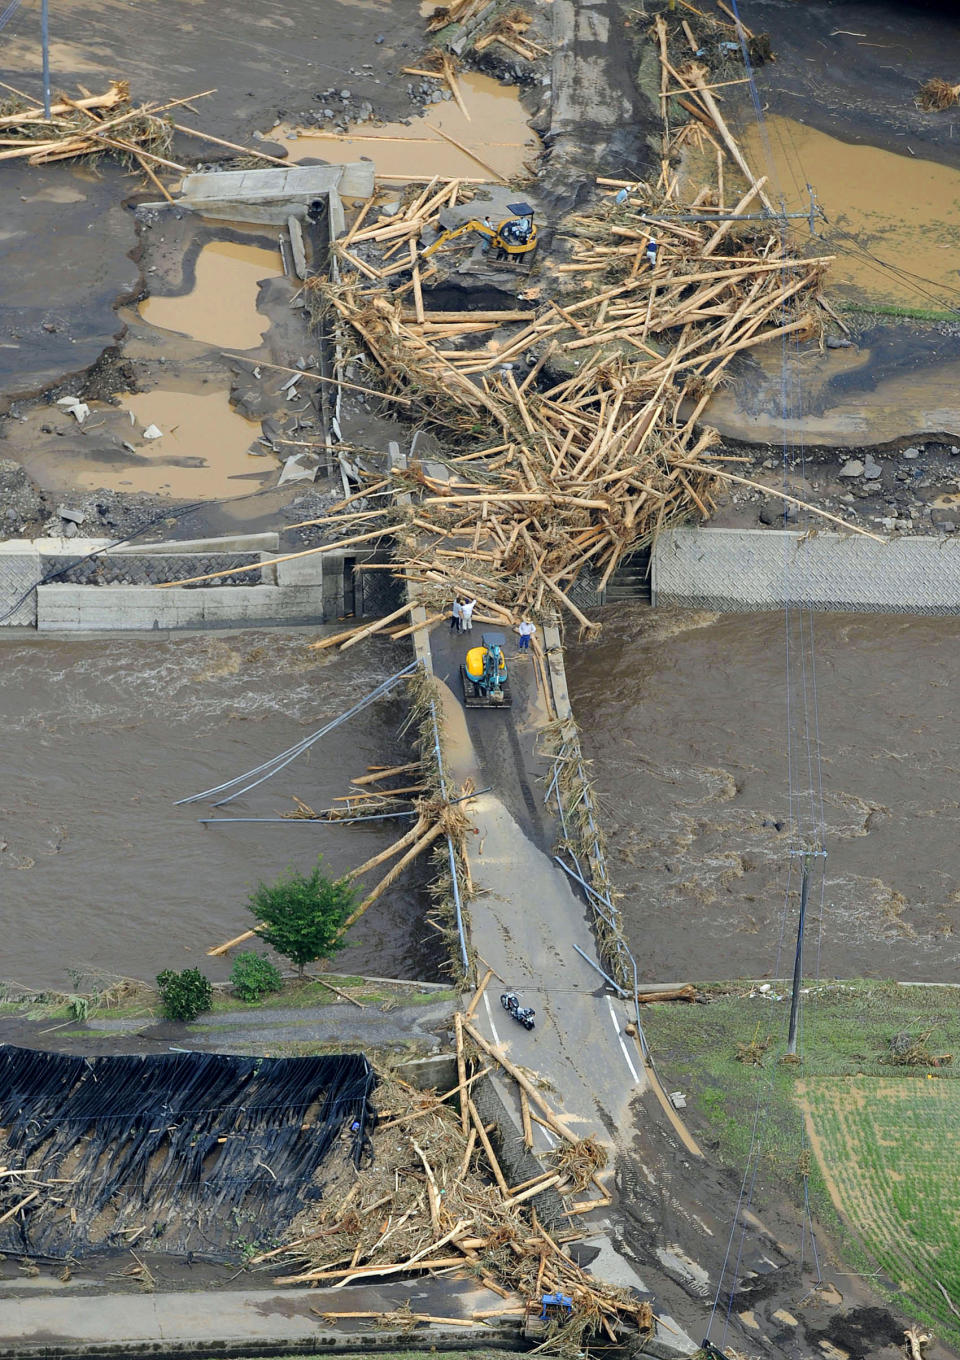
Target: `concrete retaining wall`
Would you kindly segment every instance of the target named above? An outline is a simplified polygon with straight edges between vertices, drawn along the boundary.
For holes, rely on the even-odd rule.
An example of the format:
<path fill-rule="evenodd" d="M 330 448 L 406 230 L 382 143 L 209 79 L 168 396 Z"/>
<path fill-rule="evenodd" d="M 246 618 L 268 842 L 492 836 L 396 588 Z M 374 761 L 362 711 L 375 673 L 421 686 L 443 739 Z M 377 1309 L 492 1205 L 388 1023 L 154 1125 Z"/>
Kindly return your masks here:
<path fill-rule="evenodd" d="M 40 632 L 143 631 L 250 626 L 316 624 L 343 611 L 343 560 L 315 556 L 267 566 L 277 550 L 277 534 L 262 534 L 180 543 L 111 546 L 112 540 L 50 538 L 36 541 L 13 540 L 0 544 L 0 623 L 36 627 Z M 64 564 L 79 562 L 92 553 L 98 563 L 142 563 L 147 581 L 166 578 L 165 560 L 170 559 L 169 573 L 177 578 L 220 568 L 230 553 L 245 561 L 265 562 L 257 584 L 245 584 L 251 575 L 236 578 L 239 583 L 157 589 L 149 584 L 86 584 L 60 580 L 37 584 Z"/>
<path fill-rule="evenodd" d="M 652 605 L 736 612 L 766 611 L 794 604 L 822 611 L 882 612 L 951 615 L 960 613 L 960 541 L 951 537 L 903 537 L 880 541 L 857 534 L 822 533 L 808 534 L 779 530 L 690 529 L 665 530 L 658 538 L 652 554 Z"/>

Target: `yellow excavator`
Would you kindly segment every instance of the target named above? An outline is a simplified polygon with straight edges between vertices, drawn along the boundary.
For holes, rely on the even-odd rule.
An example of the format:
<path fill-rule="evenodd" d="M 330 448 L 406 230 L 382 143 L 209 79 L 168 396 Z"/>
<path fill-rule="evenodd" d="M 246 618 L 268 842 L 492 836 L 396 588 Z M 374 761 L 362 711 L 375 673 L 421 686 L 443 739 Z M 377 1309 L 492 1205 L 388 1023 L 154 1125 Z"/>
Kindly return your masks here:
<path fill-rule="evenodd" d="M 487 240 L 496 253 L 496 259 L 517 259 L 523 256 L 530 256 L 535 251 L 538 241 L 537 227 L 533 220 L 533 209 L 528 203 L 507 204 L 508 211 L 515 215 L 495 225 L 490 218 L 472 219 L 454 228 L 442 231 L 435 241 L 420 253 L 420 259 L 424 260 L 450 241 L 470 232 L 476 232 Z"/>

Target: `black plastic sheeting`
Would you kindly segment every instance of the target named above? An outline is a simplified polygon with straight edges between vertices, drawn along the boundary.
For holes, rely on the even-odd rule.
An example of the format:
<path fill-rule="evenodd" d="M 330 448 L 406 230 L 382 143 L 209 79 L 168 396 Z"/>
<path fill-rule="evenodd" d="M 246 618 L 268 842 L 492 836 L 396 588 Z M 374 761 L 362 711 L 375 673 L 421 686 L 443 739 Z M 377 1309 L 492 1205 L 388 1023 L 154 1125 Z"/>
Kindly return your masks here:
<path fill-rule="evenodd" d="M 360 1054 L 280 1059 L 197 1053 L 89 1058 L 0 1046 L 0 1162 L 9 1169 L 30 1167 L 37 1179 L 5 1178 L 0 1182 L 0 1209 L 6 1210 L 43 1182 L 38 1197 L 0 1226 L 0 1252 L 59 1257 L 78 1256 L 103 1247 L 135 1246 L 169 1253 L 233 1259 L 245 1243 L 273 1241 L 304 1205 L 323 1196 L 322 1166 L 360 1165 L 375 1114 L 369 1101 L 376 1079 L 367 1059 Z"/>

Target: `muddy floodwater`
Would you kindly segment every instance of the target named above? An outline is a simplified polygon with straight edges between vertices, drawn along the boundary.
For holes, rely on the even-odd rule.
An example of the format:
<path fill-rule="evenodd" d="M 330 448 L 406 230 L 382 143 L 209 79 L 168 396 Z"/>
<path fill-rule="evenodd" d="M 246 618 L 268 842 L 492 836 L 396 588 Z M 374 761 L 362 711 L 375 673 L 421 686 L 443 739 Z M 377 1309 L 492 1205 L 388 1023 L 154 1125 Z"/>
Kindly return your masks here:
<path fill-rule="evenodd" d="M 286 147 L 293 162 L 313 157 L 336 163 L 346 163 L 365 157 L 375 162 L 378 175 L 398 181 L 405 177 L 427 179 L 435 175 L 489 180 L 483 166 L 490 166 L 506 179 L 524 176 L 524 164 L 535 157 L 540 141 L 527 125 L 528 115 L 520 102 L 518 90 L 477 72 L 463 72 L 457 77 L 469 120 L 454 101 L 428 105 L 423 115 L 404 122 L 379 125 L 365 123 L 351 130 L 350 136 L 278 126 L 268 133 L 270 140 Z M 444 139 L 444 132 L 479 157 L 482 163 Z"/>
<path fill-rule="evenodd" d="M 787 852 L 796 842 L 789 832 L 787 733 L 793 731 L 792 788 L 805 799 L 819 784 L 815 761 L 809 766 L 801 697 L 801 655 L 796 642 L 787 668 L 783 614 L 724 616 L 621 606 L 607 608 L 600 641 L 568 651 L 568 680 L 607 820 L 613 878 L 625 891 L 623 909 L 630 940 L 646 981 L 781 975 L 792 966 L 795 900 L 783 930 Z M 823 921 L 818 888 L 811 896 L 806 971 L 827 976 L 880 976 L 911 980 L 957 981 L 960 916 L 960 761 L 957 757 L 955 695 L 960 642 L 960 619 L 817 614 L 814 621 L 815 677 L 807 661 L 807 694 L 816 678 L 827 851 Z M 811 753 L 816 747 L 813 705 L 807 702 Z"/>
<path fill-rule="evenodd" d="M 206 957 L 205 950 L 251 926 L 246 898 L 259 879 L 271 879 L 291 864 L 306 871 L 321 851 L 331 873 L 343 873 L 394 839 L 379 826 L 349 828 L 245 823 L 215 828 L 201 826 L 196 818 L 209 815 L 273 816 L 290 809 L 294 793 L 314 807 L 325 806 L 370 764 L 395 764 L 410 758 L 396 734 L 405 710 L 400 700 L 387 700 L 337 730 L 249 797 L 211 815 L 205 804 L 175 808 L 174 801 L 243 772 L 297 742 L 406 663 L 401 651 L 374 645 L 341 657 L 309 650 L 307 635 L 250 632 L 237 635 L 180 637 L 173 641 L 9 642 L 0 643 L 2 742 L 0 750 L 0 912 L 5 934 L 0 977 L 35 986 L 71 987 L 71 968 L 151 978 L 163 967 L 203 966 L 212 978 L 227 977 L 230 964 Z M 414 870 L 364 916 L 334 967 L 388 976 L 429 978 L 436 934 L 421 922 Z"/>
<path fill-rule="evenodd" d="M 897 154 L 871 146 L 847 143 L 790 118 L 772 115 L 743 129 L 742 145 L 753 172 L 771 176 L 767 191 L 778 204 L 782 195 L 789 212 L 806 211 L 809 206 L 808 183 L 828 219 L 815 224 L 820 243 L 812 242 L 807 223 L 794 223 L 794 238 L 805 248 L 836 256 L 829 275 L 831 286 L 872 299 L 937 310 L 956 304 L 960 296 L 960 277 L 957 266 L 960 237 L 960 170 L 905 154 Z"/>
<path fill-rule="evenodd" d="M 258 347 L 269 324 L 268 319 L 256 310 L 259 280 L 283 273 L 280 252 L 249 244 L 227 241 L 215 241 L 204 245 L 196 261 L 194 286 L 189 293 L 179 296 L 151 296 L 140 305 L 140 315 L 152 325 L 181 333 L 207 344 L 240 350 Z"/>

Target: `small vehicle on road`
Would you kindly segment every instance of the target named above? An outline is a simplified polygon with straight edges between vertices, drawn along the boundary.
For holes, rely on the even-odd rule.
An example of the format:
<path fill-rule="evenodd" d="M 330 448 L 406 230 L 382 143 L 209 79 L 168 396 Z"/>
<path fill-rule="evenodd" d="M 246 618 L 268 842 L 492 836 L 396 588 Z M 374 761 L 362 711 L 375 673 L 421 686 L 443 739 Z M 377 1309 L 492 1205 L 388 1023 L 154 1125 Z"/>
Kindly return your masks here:
<path fill-rule="evenodd" d="M 535 1012 L 532 1008 L 521 1005 L 517 994 L 509 992 L 501 995 L 501 1005 L 516 1021 L 529 1031 L 533 1030 L 535 1026 L 534 1022 Z"/>

